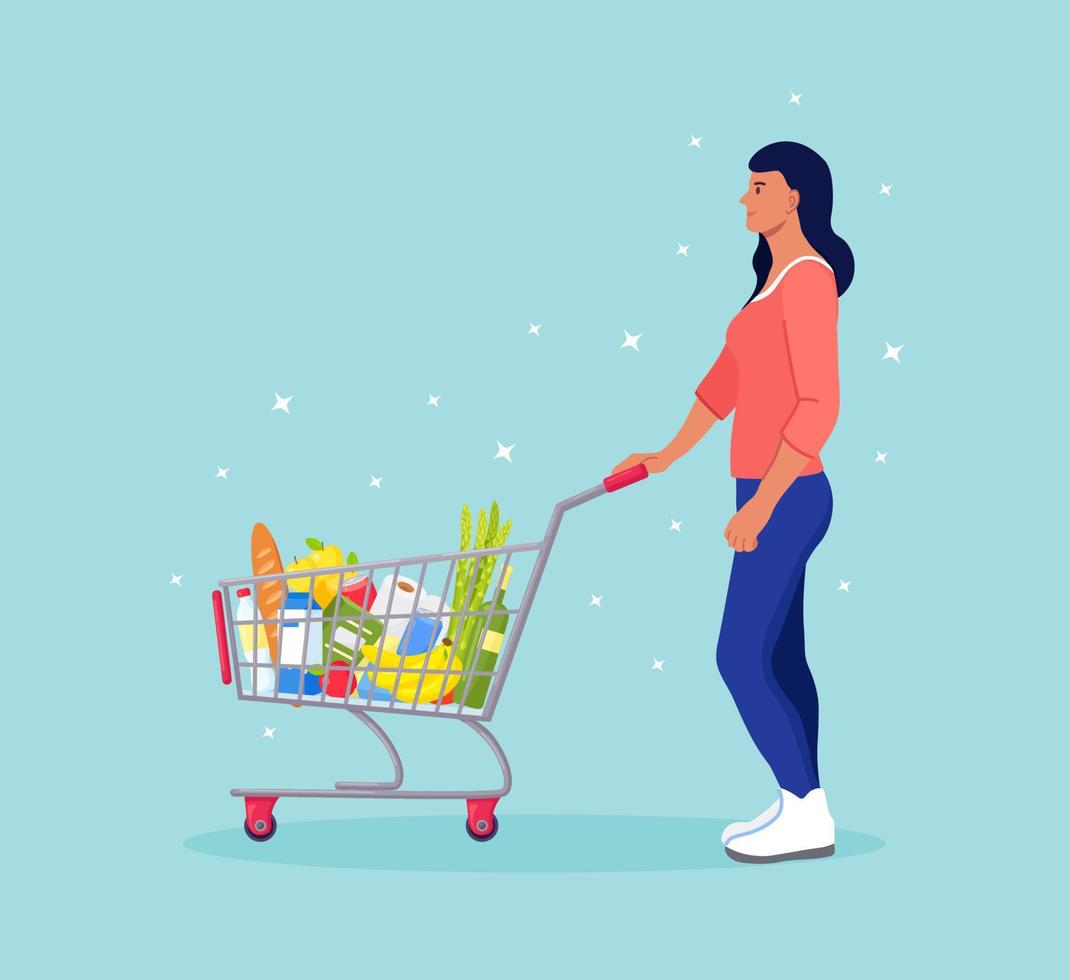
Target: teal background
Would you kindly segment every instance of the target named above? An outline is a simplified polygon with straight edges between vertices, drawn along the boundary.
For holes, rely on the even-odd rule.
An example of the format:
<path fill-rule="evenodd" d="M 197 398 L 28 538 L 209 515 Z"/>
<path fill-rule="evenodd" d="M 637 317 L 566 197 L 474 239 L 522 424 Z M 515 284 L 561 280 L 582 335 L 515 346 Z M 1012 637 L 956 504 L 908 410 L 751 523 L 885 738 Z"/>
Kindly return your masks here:
<path fill-rule="evenodd" d="M 782 4 L 753 5 L 206 3 L 4 4 L 0 18 L 0 98 L 6 486 L 4 781 L 5 949 L 19 976 L 106 967 L 110 975 L 459 975 L 785 973 L 803 976 L 1027 975 L 1060 958 L 1054 889 L 1063 868 L 1061 726 L 1065 684 L 1062 398 L 1066 351 L 1061 293 L 1064 80 L 1056 72 L 1066 15 L 1056 4 Z M 822 699 L 821 772 L 841 834 L 835 860 L 761 868 L 729 866 L 717 842 L 723 822 L 759 813 L 776 791 L 715 670 L 713 655 L 731 556 L 720 535 L 734 508 L 724 424 L 667 474 L 567 516 L 493 725 L 516 775 L 493 844 L 468 843 L 460 803 L 282 800 L 279 835 L 265 846 L 245 842 L 231 786 L 320 784 L 387 774 L 376 744 L 342 713 L 239 703 L 218 679 L 208 594 L 218 579 L 247 573 L 249 525 L 266 520 L 287 554 L 315 534 L 373 560 L 455 547 L 459 506 L 500 500 L 516 541 L 540 539 L 554 501 L 592 485 L 629 452 L 657 450 L 672 436 L 754 280 L 741 206 L 750 153 L 778 138 L 805 141 L 827 158 L 835 178 L 835 227 L 854 247 L 858 274 L 840 309 L 842 415 L 822 457 L 836 496 L 831 529 L 809 564 L 806 612 L 810 657 Z M 389 719 L 415 786 L 477 785 L 494 777 L 491 763 L 459 726 Z M 270 411 L 274 391 L 293 396 L 290 416 Z M 498 441 L 516 444 L 513 464 L 491 459 Z M 624 330 L 642 334 L 639 354 L 620 349 Z M 885 341 L 904 345 L 900 364 L 881 359 Z"/>

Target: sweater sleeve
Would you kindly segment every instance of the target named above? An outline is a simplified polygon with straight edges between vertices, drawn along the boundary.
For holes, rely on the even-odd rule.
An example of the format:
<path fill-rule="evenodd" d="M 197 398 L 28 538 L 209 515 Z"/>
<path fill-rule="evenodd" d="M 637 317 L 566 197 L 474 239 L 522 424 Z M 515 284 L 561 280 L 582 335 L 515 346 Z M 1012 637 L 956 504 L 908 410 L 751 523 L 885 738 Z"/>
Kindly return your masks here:
<path fill-rule="evenodd" d="M 735 406 L 738 393 L 738 375 L 737 364 L 733 355 L 725 344 L 717 359 L 695 390 L 696 397 L 721 420 L 725 419 Z"/>
<path fill-rule="evenodd" d="M 783 301 L 783 327 L 797 399 L 795 408 L 781 431 L 782 438 L 796 450 L 809 457 L 816 456 L 830 436 L 838 415 L 839 400 L 837 332 L 838 300 L 833 272 L 819 263 L 805 262 L 786 276 L 781 285 Z"/>

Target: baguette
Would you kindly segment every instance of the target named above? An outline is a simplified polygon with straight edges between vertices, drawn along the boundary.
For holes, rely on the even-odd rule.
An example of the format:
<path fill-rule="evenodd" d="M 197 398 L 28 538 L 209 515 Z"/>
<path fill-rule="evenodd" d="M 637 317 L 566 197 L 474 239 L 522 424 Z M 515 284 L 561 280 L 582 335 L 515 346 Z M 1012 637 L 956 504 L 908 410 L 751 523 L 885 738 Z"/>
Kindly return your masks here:
<path fill-rule="evenodd" d="M 264 623 L 271 661 L 277 667 L 279 660 L 279 631 L 278 618 L 285 596 L 286 586 L 283 578 L 259 584 L 256 590 L 258 610 Z M 274 538 L 264 524 L 258 523 L 253 526 L 251 541 L 252 567 L 254 576 L 282 573 L 284 569 Z"/>

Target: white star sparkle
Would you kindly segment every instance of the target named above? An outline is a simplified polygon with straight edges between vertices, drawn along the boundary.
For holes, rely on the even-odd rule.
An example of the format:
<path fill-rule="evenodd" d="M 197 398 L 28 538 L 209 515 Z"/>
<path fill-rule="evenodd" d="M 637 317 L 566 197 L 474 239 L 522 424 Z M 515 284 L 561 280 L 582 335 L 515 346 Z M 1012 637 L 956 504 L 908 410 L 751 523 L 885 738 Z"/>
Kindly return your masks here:
<path fill-rule="evenodd" d="M 790 94 L 789 104 L 793 104 L 800 105 L 801 94 L 796 94 L 792 92 Z"/>
<path fill-rule="evenodd" d="M 181 580 L 184 575 L 176 574 L 172 572 L 170 575 L 170 580 L 169 584 L 181 587 Z"/>
<path fill-rule="evenodd" d="M 680 255 L 687 256 L 688 254 L 689 245 L 677 244 L 677 252 L 674 254 Z"/>
<path fill-rule="evenodd" d="M 881 188 L 878 194 L 890 197 L 891 189 L 893 185 L 887 184 L 883 184 L 881 181 Z"/>
<path fill-rule="evenodd" d="M 289 414 L 289 402 L 292 400 L 293 396 L 283 398 L 279 393 L 275 392 L 275 403 L 271 410 L 272 411 L 280 410 L 283 411 L 287 414 Z"/>
<path fill-rule="evenodd" d="M 596 606 L 601 609 L 601 603 L 604 596 L 599 596 L 592 594 L 591 599 L 588 605 L 592 606 Z"/>
<path fill-rule="evenodd" d="M 841 579 L 839 581 L 838 591 L 843 591 L 849 593 L 849 588 L 851 584 L 851 581 L 845 581 Z"/>
<path fill-rule="evenodd" d="M 687 147 L 694 147 L 700 149 L 701 147 L 701 140 L 704 138 L 699 136 L 697 137 L 692 134 L 690 138 L 690 142 Z"/>
<path fill-rule="evenodd" d="M 216 478 L 228 479 L 228 474 L 230 467 L 225 468 L 217 466 L 217 471 Z"/>
<path fill-rule="evenodd" d="M 620 349 L 629 348 L 639 352 L 638 341 L 643 334 L 632 335 L 625 330 L 625 340 Z"/>
<path fill-rule="evenodd" d="M 369 485 L 370 488 L 381 488 L 382 478 L 372 475 L 371 477 L 371 481 Z"/>
<path fill-rule="evenodd" d="M 428 406 L 439 407 L 439 400 L 441 396 L 431 395 L 433 394 L 428 393 L 428 400 L 426 404 Z"/>
<path fill-rule="evenodd" d="M 534 324 L 529 324 L 529 328 L 528 335 L 532 334 L 536 336 L 540 336 L 541 324 Z"/>
<path fill-rule="evenodd" d="M 903 349 L 904 345 L 893 346 L 885 341 L 886 351 L 881 359 L 886 359 L 890 358 L 894 360 L 898 363 L 901 363 L 899 357 L 899 352 Z"/>
<path fill-rule="evenodd" d="M 886 463 L 886 459 L 887 453 L 885 452 L 876 451 L 876 456 L 873 462 L 882 463 Z"/>
<path fill-rule="evenodd" d="M 651 670 L 655 670 L 663 672 L 665 660 L 659 660 L 655 658 L 651 667 Z"/>
<path fill-rule="evenodd" d="M 274 739 L 276 728 L 271 728 L 265 725 L 263 734 L 262 734 L 261 738 L 269 738 Z"/>
<path fill-rule="evenodd" d="M 670 519 L 671 521 L 670 531 L 675 531 L 680 532 L 681 530 L 682 521 L 677 521 L 673 519 Z"/>

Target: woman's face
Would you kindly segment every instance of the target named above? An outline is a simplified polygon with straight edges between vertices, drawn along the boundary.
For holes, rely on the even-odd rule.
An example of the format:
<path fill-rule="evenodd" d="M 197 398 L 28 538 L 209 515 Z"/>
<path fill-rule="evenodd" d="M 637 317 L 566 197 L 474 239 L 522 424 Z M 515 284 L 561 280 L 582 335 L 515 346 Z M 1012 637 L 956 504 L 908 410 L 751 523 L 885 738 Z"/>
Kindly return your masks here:
<path fill-rule="evenodd" d="M 797 190 L 791 189 L 780 172 L 751 172 L 748 190 L 738 201 L 746 208 L 746 228 L 753 232 L 765 234 L 779 227 L 792 214 L 796 213 L 800 196 Z"/>

